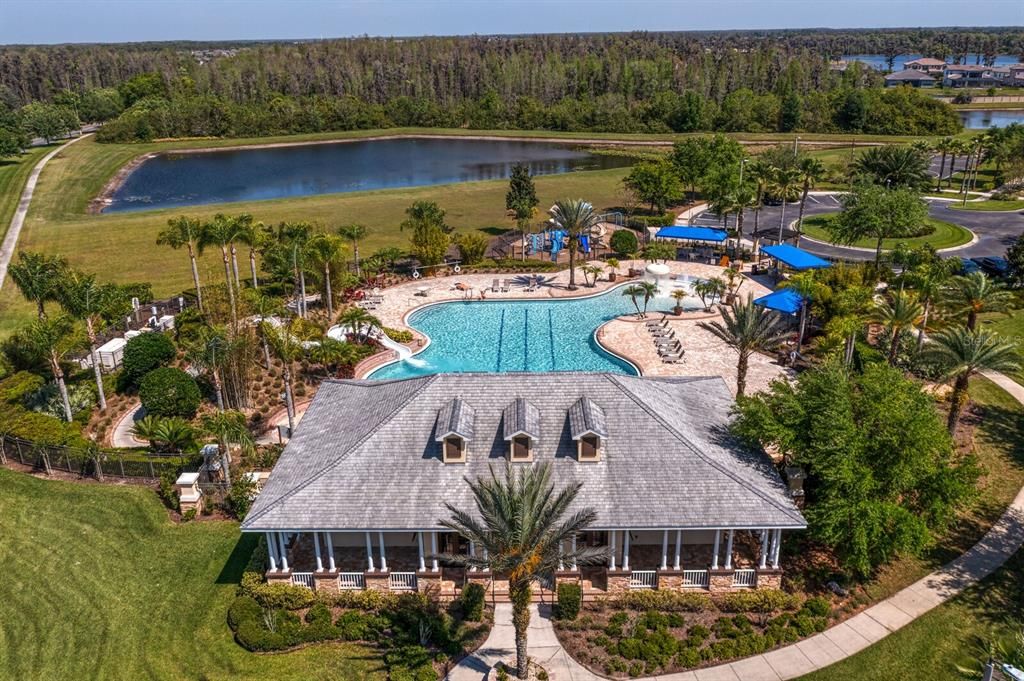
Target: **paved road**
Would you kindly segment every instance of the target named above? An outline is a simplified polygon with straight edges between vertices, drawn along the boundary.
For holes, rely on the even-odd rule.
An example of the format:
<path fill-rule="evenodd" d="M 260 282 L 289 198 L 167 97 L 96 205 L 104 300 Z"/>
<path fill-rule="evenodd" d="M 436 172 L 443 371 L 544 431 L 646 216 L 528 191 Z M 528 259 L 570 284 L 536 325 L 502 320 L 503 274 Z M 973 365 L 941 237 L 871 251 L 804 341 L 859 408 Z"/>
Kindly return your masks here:
<path fill-rule="evenodd" d="M 1007 248 L 1024 232 L 1024 211 L 1002 212 L 963 211 L 950 209 L 950 201 L 929 200 L 929 214 L 933 217 L 965 227 L 977 235 L 977 242 L 946 254 L 959 257 L 1004 256 Z M 873 252 L 825 244 L 802 239 L 800 247 L 823 257 L 850 260 L 873 260 Z M 805 211 L 805 217 L 837 212 L 841 209 L 835 194 L 809 196 Z M 761 228 L 779 226 L 782 206 L 766 206 L 761 211 L 760 222 Z M 694 225 L 721 226 L 721 219 L 708 211 L 698 215 L 694 221 Z M 790 223 L 796 220 L 799 212 L 799 206 L 786 205 L 785 222 Z M 744 215 L 744 232 L 748 235 L 753 231 L 754 219 L 753 211 L 749 210 Z M 734 217 L 730 217 L 730 224 L 733 224 Z"/>

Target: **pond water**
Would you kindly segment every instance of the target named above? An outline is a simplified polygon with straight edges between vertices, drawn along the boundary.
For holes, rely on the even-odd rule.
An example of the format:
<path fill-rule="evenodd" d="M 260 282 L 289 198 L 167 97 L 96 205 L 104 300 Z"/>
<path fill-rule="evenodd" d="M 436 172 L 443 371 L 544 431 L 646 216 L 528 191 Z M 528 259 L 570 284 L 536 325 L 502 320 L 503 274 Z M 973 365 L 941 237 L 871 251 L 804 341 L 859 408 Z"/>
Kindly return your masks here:
<path fill-rule="evenodd" d="M 507 178 L 514 164 L 523 162 L 537 175 L 628 166 L 633 161 L 625 156 L 595 155 L 568 145 L 544 142 L 407 138 L 250 149 L 242 149 L 186 154 L 163 154 L 144 161 L 111 196 L 105 212 L 133 211 L 203 204 L 267 199 Z"/>
<path fill-rule="evenodd" d="M 974 130 L 979 129 L 987 129 L 991 127 L 1005 127 L 1013 123 L 1024 124 L 1024 110 L 982 110 L 959 110 L 958 112 L 965 128 Z"/>
<path fill-rule="evenodd" d="M 411 358 L 380 367 L 367 377 L 373 379 L 393 379 L 439 373 L 475 372 L 524 372 L 578 371 L 638 374 L 634 366 L 603 350 L 594 338 L 594 331 L 607 321 L 635 311 L 631 297 L 623 294 L 626 284 L 597 295 L 567 300 L 550 300 L 447 302 L 421 308 L 409 315 L 408 324 L 428 336 L 432 342 L 426 349 Z M 669 294 L 675 288 L 681 288 L 689 293 L 696 278 L 682 276 L 661 291 L 650 304 L 650 310 L 665 310 L 676 304 Z M 684 309 L 691 310 L 701 307 L 700 300 L 691 295 L 679 302 Z"/>

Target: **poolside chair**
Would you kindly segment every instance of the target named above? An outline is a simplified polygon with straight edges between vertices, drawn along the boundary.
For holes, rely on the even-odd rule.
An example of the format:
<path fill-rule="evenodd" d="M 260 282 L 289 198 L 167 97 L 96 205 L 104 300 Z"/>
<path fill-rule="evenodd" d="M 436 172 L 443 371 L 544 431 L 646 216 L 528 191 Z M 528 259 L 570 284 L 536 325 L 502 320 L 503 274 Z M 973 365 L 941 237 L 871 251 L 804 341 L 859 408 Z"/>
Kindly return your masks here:
<path fill-rule="evenodd" d="M 648 331 L 652 336 L 656 338 L 663 337 L 674 337 L 675 332 L 672 328 L 668 327 L 656 327 L 652 329 L 648 329 Z"/>
<path fill-rule="evenodd" d="M 685 350 L 680 349 L 678 353 L 669 355 L 663 355 L 661 358 L 662 362 L 668 364 L 679 363 L 683 363 L 683 358 L 685 354 Z"/>
<path fill-rule="evenodd" d="M 678 342 L 678 341 L 674 334 L 657 337 L 653 340 L 655 345 L 665 345 L 674 342 Z"/>
<path fill-rule="evenodd" d="M 494 280 L 493 278 L 491 289 L 492 293 L 496 293 L 499 292 L 499 281 L 496 277 Z"/>
<path fill-rule="evenodd" d="M 678 353 L 678 352 L 682 351 L 682 346 L 677 340 L 672 343 L 658 348 L 659 355 L 664 356 Z"/>
<path fill-rule="evenodd" d="M 649 329 L 653 327 L 668 327 L 669 323 L 667 317 L 667 315 L 663 315 L 660 320 L 649 320 L 644 323 Z"/>
<path fill-rule="evenodd" d="M 505 278 L 502 282 L 501 288 L 501 292 L 506 293 L 510 291 L 510 280 Z"/>

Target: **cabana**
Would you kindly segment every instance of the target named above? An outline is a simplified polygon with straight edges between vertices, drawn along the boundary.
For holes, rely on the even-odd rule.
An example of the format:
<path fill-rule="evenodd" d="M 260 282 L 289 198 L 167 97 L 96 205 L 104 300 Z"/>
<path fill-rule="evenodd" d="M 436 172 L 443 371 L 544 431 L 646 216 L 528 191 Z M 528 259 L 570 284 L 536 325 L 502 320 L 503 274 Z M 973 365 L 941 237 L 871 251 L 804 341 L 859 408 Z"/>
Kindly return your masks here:
<path fill-rule="evenodd" d="M 755 299 L 754 303 L 766 308 L 787 314 L 798 314 L 803 303 L 803 298 L 800 294 L 793 290 L 788 288 L 782 288 L 762 297 Z"/>
<path fill-rule="evenodd" d="M 826 268 L 831 266 L 830 262 L 801 249 L 788 244 L 779 244 L 761 248 L 763 253 L 797 271 Z"/>
<path fill-rule="evenodd" d="M 695 241 L 702 241 L 720 243 L 724 242 L 728 236 L 726 231 L 720 229 L 701 227 L 677 226 L 666 226 L 659 229 L 655 236 L 657 238 L 664 238 Z"/>

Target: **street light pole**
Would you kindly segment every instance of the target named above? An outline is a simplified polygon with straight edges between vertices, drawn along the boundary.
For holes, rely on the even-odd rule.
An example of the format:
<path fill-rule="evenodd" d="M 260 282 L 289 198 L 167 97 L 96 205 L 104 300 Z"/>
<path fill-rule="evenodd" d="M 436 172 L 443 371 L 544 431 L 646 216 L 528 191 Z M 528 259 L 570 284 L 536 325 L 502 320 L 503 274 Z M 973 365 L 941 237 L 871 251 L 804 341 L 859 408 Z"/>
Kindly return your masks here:
<path fill-rule="evenodd" d="M 743 158 L 740 163 L 739 184 L 742 185 L 743 179 L 743 175 L 744 167 L 748 160 L 749 159 Z"/>
<path fill-rule="evenodd" d="M 794 140 L 794 155 L 797 155 L 799 152 L 799 143 L 801 138 L 798 135 Z"/>

